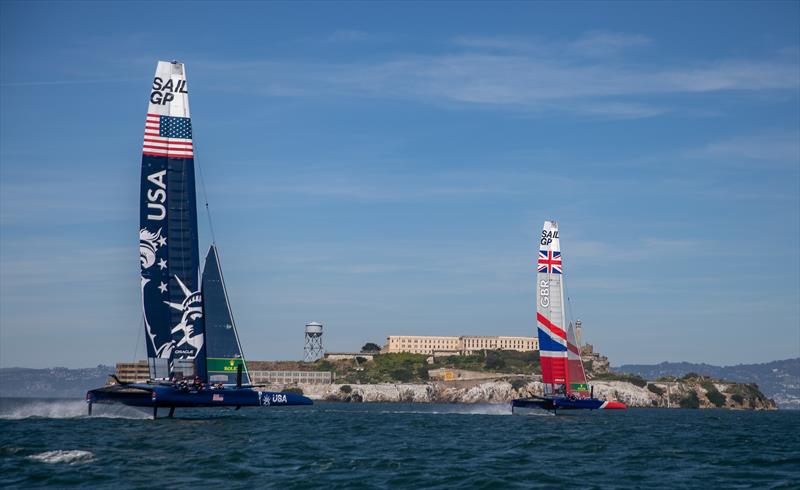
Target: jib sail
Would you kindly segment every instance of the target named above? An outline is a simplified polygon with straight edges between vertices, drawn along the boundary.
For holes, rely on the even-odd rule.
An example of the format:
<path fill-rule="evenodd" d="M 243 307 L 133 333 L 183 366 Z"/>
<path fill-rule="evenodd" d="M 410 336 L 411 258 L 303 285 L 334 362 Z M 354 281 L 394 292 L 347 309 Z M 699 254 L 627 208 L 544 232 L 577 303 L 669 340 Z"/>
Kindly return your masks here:
<path fill-rule="evenodd" d="M 242 370 L 242 384 L 250 384 L 246 365 L 235 325 L 226 290 L 216 247 L 212 244 L 205 261 L 202 279 L 202 289 L 205 312 L 207 367 L 209 382 L 214 383 L 235 384 L 237 380 L 237 372 L 240 365 Z"/>
<path fill-rule="evenodd" d="M 577 341 L 574 329 L 570 321 L 567 332 L 567 345 L 568 381 L 567 392 L 583 396 L 589 396 L 589 389 L 580 353 L 580 346 Z"/>
<path fill-rule="evenodd" d="M 557 221 L 545 221 L 540 239 L 537 264 L 537 332 L 539 343 L 542 376 L 546 392 L 565 391 L 567 382 L 567 335 L 565 329 L 565 321 L 562 278 L 563 270 L 563 258 L 560 250 Z"/>
<path fill-rule="evenodd" d="M 151 88 L 144 135 L 141 180 L 140 207 L 140 243 L 141 285 L 148 357 L 151 367 L 162 367 L 161 374 L 151 371 L 151 377 L 163 377 L 170 374 L 199 375 L 202 379 L 206 379 L 203 304 L 199 281 L 199 259 L 193 145 L 187 83 L 183 63 L 159 61 Z"/>

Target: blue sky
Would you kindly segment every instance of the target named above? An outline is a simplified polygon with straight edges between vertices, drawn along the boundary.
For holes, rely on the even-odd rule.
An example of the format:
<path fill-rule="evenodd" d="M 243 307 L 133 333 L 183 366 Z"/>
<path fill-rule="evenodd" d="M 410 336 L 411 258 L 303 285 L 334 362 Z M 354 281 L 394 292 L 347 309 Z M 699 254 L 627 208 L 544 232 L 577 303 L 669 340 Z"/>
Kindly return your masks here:
<path fill-rule="evenodd" d="M 204 176 L 224 272 L 247 358 L 295 359 L 301 357 L 303 324 L 323 321 L 328 350 L 354 350 L 367 341 L 383 343 L 388 334 L 534 335 L 534 240 L 547 217 L 559 220 L 572 314 L 584 320 L 584 337 L 615 364 L 685 360 L 729 364 L 800 356 L 800 6 L 797 2 L 623 3 L 154 3 L 2 2 L 0 8 L 0 366 L 88 366 L 143 357 L 138 271 L 138 182 L 142 133 L 149 86 L 158 59 L 177 59 L 187 63 L 197 159 Z M 201 237 L 208 244 L 208 223 L 201 214 Z"/>

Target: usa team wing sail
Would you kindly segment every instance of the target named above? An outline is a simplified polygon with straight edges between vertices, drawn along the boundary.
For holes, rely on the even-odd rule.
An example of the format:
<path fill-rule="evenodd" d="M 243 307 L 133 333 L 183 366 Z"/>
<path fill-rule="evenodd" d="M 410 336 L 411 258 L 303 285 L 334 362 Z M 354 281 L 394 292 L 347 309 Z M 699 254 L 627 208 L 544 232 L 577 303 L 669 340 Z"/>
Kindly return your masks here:
<path fill-rule="evenodd" d="M 563 259 L 560 249 L 557 221 L 545 221 L 540 239 L 537 266 L 537 333 L 539 341 L 542 380 L 547 392 L 565 389 L 567 382 L 567 335 L 565 329 L 565 321 L 563 285 Z"/>
<path fill-rule="evenodd" d="M 205 261 L 202 278 L 202 289 L 205 312 L 207 366 L 210 383 L 236 384 L 237 374 L 240 365 L 242 369 L 242 383 L 246 385 L 250 384 L 247 368 L 232 313 L 222 273 L 216 246 L 211 245 Z"/>
<path fill-rule="evenodd" d="M 206 364 L 205 359 L 203 304 L 199 281 L 199 256 L 192 129 L 186 76 L 183 63 L 159 61 L 151 89 L 144 133 L 141 179 L 140 206 L 140 242 L 141 286 L 148 359 L 151 367 L 168 364 L 170 371 L 174 372 L 176 366 L 194 365 L 194 373 L 205 379 Z M 154 374 L 151 368 L 151 377 L 164 377 Z"/>
<path fill-rule="evenodd" d="M 86 397 L 89 416 L 95 404 L 121 404 L 152 409 L 153 418 L 157 418 L 159 409 L 169 409 L 168 416 L 172 417 L 178 407 L 225 407 L 311 405 L 313 400 L 295 393 L 260 391 L 251 386 L 228 302 L 216 247 L 212 246 L 206 261 L 201 290 L 199 267 L 198 236 L 192 128 L 188 99 L 188 89 L 183 63 L 160 61 L 151 88 L 144 134 L 140 194 L 140 234 L 141 290 L 150 378 L 146 383 L 115 379 L 115 383 L 88 391 Z M 201 382 L 186 383 L 179 378 L 198 376 Z M 236 382 L 241 368 L 242 384 Z M 208 370 L 213 371 L 209 384 Z M 207 360 L 207 352 L 215 357 Z"/>

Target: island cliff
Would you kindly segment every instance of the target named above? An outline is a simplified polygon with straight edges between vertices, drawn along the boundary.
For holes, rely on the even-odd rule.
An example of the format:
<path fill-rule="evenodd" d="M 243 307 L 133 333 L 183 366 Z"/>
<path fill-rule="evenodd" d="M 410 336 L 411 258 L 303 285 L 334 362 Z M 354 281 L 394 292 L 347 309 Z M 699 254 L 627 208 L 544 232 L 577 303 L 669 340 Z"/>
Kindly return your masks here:
<path fill-rule="evenodd" d="M 386 383 L 359 385 L 334 384 L 328 385 L 305 385 L 300 387 L 305 395 L 316 400 L 355 402 L 467 403 L 509 403 L 512 399 L 543 394 L 543 385 L 539 382 L 520 383 L 518 379 L 514 380 L 408 383 Z M 774 402 L 766 398 L 755 386 L 732 383 L 714 382 L 706 380 L 678 380 L 647 383 L 644 387 L 623 381 L 595 381 L 591 383 L 597 398 L 622 401 L 630 407 L 713 408 L 772 410 L 776 408 Z"/>

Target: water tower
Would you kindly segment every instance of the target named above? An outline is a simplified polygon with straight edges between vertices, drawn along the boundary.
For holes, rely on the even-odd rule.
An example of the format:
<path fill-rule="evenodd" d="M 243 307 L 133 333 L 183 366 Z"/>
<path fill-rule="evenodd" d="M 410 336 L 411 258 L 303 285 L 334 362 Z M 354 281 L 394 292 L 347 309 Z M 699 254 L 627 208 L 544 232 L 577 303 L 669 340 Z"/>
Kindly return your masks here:
<path fill-rule="evenodd" d="M 304 360 L 306 362 L 312 362 L 318 360 L 323 356 L 324 352 L 322 340 L 323 326 L 321 323 L 313 322 L 305 324 Z"/>

